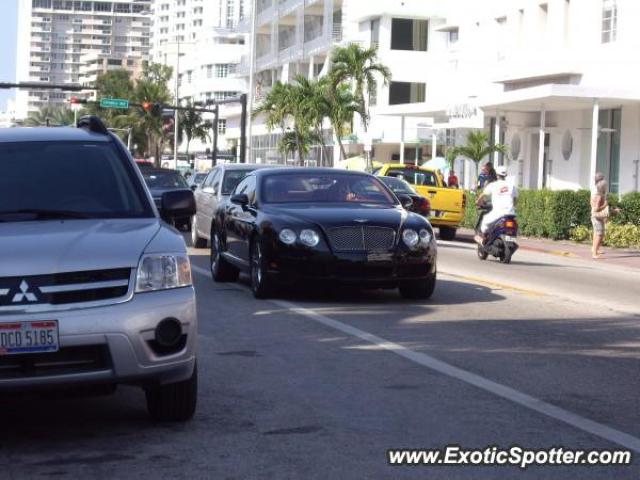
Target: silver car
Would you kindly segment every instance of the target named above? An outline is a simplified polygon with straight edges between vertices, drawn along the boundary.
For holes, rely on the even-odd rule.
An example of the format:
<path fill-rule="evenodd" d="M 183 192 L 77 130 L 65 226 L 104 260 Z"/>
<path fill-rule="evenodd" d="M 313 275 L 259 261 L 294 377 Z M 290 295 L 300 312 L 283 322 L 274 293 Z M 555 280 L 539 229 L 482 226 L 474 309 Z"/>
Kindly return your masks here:
<path fill-rule="evenodd" d="M 192 245 L 200 249 L 206 247 L 211 237 L 212 222 L 219 205 L 227 200 L 239 182 L 249 173 L 259 168 L 273 167 L 273 165 L 259 164 L 223 164 L 215 167 L 211 170 L 199 188 L 195 190 L 197 212 L 193 217 L 191 223 Z"/>
<path fill-rule="evenodd" d="M 95 117 L 83 117 L 76 128 L 28 128 L 0 129 L 0 335 L 0 392 L 76 386 L 112 387 L 118 384 L 132 384 L 145 388 L 148 412 L 158 420 L 188 420 L 195 412 L 197 392 L 196 347 L 197 313 L 190 263 L 181 234 L 161 220 L 140 173 L 123 144 Z M 192 191 L 168 192 L 162 198 L 162 209 L 173 217 L 192 216 L 195 208 Z"/>

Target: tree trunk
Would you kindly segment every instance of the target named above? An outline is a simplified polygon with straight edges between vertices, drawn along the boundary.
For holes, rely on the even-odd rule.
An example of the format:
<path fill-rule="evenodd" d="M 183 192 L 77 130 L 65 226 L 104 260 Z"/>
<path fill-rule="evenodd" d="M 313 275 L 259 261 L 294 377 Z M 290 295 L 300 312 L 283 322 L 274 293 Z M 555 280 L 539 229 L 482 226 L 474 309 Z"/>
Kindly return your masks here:
<path fill-rule="evenodd" d="M 328 151 L 325 144 L 323 135 L 320 127 L 316 126 L 315 131 L 316 129 L 316 135 L 318 135 L 325 162 L 327 161 L 329 157 L 328 155 Z M 322 161 L 320 166 L 323 166 Z"/>

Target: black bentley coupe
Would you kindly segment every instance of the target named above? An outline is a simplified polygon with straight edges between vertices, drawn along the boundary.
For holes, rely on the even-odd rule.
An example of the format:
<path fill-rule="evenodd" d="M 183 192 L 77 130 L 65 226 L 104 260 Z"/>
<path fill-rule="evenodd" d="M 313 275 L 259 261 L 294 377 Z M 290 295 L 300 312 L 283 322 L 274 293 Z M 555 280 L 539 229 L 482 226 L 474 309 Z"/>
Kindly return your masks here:
<path fill-rule="evenodd" d="M 249 271 L 252 291 L 257 298 L 269 297 L 282 284 L 312 285 L 319 282 L 377 288 L 398 288 L 405 298 L 424 299 L 431 297 L 435 286 L 437 249 L 432 227 L 426 218 L 406 210 L 412 199 L 402 195 L 397 196 L 377 177 L 364 173 L 326 168 L 284 168 L 254 171 L 238 184 L 229 202 L 219 208 L 215 220 L 211 245 L 211 271 L 216 282 L 235 281 L 240 271 Z"/>

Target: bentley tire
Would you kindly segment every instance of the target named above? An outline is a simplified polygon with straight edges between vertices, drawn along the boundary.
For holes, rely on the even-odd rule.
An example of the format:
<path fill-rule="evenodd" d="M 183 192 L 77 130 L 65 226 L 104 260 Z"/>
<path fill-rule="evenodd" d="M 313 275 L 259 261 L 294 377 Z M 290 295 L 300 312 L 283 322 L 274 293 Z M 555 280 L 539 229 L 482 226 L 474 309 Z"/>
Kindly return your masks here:
<path fill-rule="evenodd" d="M 221 255 L 222 251 L 222 245 L 218 234 L 213 232 L 211 242 L 210 265 L 213 280 L 216 282 L 232 282 L 237 281 L 239 274 L 238 269 L 232 265 Z"/>

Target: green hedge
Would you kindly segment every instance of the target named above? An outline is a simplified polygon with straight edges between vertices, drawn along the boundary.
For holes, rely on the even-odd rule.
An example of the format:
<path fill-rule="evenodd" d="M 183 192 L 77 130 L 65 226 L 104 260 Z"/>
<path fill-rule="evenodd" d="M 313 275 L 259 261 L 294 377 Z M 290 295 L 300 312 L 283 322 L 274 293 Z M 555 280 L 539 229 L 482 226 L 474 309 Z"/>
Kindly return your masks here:
<path fill-rule="evenodd" d="M 555 240 L 564 239 L 578 239 L 582 234 L 577 228 L 591 229 L 590 210 L 590 192 L 586 190 L 575 191 L 565 190 L 561 191 L 539 190 L 520 190 L 517 208 L 517 216 L 521 234 L 527 236 L 551 238 Z M 620 208 L 621 212 L 613 217 L 609 225 L 624 226 L 640 226 L 640 192 L 625 194 L 619 202 L 618 196 L 610 195 L 609 202 L 611 206 Z M 477 212 L 475 206 L 476 196 L 474 192 L 467 192 L 467 204 L 465 213 L 464 226 L 470 228 L 474 228 L 477 218 Z M 624 233 L 619 234 L 626 239 L 622 241 L 610 240 L 616 244 L 625 243 L 634 245 L 634 236 L 640 229 L 627 228 L 611 230 Z"/>

